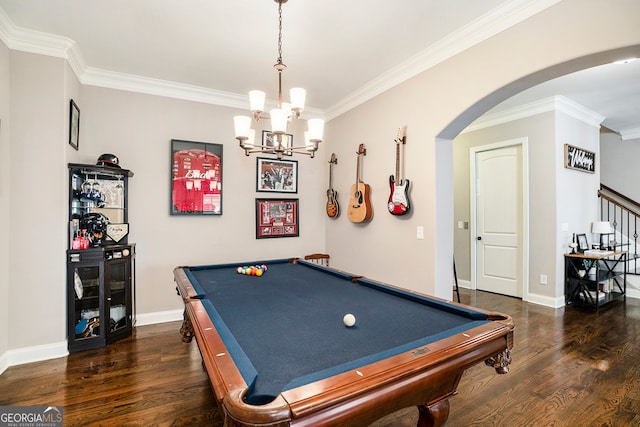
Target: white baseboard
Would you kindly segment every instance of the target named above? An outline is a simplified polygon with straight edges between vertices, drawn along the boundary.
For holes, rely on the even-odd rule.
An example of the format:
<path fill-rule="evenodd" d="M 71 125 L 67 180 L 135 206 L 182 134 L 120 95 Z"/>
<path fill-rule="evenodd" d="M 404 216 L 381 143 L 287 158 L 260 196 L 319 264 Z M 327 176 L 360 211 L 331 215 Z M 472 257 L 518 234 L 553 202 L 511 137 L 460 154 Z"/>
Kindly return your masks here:
<path fill-rule="evenodd" d="M 68 344 L 66 340 L 61 342 L 12 350 L 6 352 L 0 356 L 0 375 L 7 369 L 12 366 L 63 357 L 68 355 Z M 137 316 L 135 326 L 139 326 L 183 320 L 183 309 L 142 314 Z"/>
<path fill-rule="evenodd" d="M 5 371 L 8 367 L 17 365 L 53 359 L 66 356 L 69 354 L 67 341 L 61 342 L 12 350 L 8 351 L 0 357 L 0 374 Z"/>
<path fill-rule="evenodd" d="M 8 356 L 6 352 L 0 356 L 0 375 L 9 367 Z"/>
<path fill-rule="evenodd" d="M 135 326 L 142 326 L 161 323 L 176 321 L 182 321 L 184 309 L 179 309 L 175 310 L 171 310 L 167 311 L 150 313 L 140 314 L 136 316 Z"/>
<path fill-rule="evenodd" d="M 562 308 L 565 304 L 565 300 L 564 296 L 557 298 L 547 296 L 538 294 L 529 293 L 524 301 L 552 308 Z"/>

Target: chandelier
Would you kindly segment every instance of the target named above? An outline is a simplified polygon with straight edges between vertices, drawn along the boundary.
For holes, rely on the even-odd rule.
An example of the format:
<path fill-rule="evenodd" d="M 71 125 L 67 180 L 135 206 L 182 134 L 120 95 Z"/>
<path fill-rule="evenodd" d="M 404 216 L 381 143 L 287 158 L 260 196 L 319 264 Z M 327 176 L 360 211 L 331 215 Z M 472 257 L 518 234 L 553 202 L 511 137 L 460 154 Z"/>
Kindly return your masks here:
<path fill-rule="evenodd" d="M 307 121 L 308 131 L 304 133 L 305 145 L 295 146 L 289 146 L 286 134 L 288 123 L 294 118 L 299 118 L 304 109 L 306 90 L 302 88 L 291 88 L 290 93 L 290 103 L 283 102 L 282 87 L 282 72 L 287 68 L 282 59 L 282 5 L 289 0 L 274 0 L 278 5 L 279 22 L 278 45 L 278 57 L 274 68 L 278 74 L 278 107 L 270 110 L 267 116 L 264 111 L 266 93 L 259 90 L 253 90 L 249 92 L 250 108 L 253 118 L 256 122 L 263 118 L 270 118 L 271 122 L 272 144 L 265 145 L 265 141 L 259 144 L 255 143 L 255 130 L 251 128 L 252 116 L 234 116 L 235 137 L 239 142 L 240 147 L 245 151 L 247 157 L 252 153 L 275 154 L 279 160 L 285 154 L 290 155 L 294 153 L 309 155 L 313 158 L 323 137 L 324 119 L 311 119 Z"/>

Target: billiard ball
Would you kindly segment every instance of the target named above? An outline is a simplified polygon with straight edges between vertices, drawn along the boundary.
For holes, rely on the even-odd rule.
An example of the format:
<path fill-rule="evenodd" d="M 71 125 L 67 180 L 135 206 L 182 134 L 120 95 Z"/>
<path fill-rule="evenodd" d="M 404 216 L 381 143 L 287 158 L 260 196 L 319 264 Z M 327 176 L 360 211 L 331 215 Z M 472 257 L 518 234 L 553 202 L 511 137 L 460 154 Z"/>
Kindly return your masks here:
<path fill-rule="evenodd" d="M 344 325 L 348 327 L 352 327 L 355 325 L 356 321 L 356 319 L 354 315 L 349 313 L 344 315 L 343 320 Z"/>

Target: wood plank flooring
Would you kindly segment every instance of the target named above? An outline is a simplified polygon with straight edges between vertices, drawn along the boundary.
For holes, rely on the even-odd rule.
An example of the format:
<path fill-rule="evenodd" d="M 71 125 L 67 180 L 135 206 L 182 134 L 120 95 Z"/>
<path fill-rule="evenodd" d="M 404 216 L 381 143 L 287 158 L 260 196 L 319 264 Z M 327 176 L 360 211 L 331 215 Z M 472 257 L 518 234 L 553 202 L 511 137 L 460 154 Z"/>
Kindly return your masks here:
<path fill-rule="evenodd" d="M 458 395 L 450 399 L 451 412 L 446 426 L 553 426 L 557 427 L 608 426 L 640 426 L 640 300 L 630 299 L 594 313 L 572 308 L 556 310 L 522 302 L 518 299 L 462 289 L 461 294 L 463 303 L 512 315 L 516 325 L 513 361 L 509 375 L 499 375 L 482 363 L 466 371 L 460 383 Z M 0 376 L 0 405 L 63 405 L 65 426 L 222 426 L 221 421 L 195 341 L 189 344 L 181 343 L 178 321 L 136 328 L 134 336 L 102 349 L 79 352 L 63 358 L 11 367 Z M 409 408 L 390 415 L 374 423 L 376 427 L 416 426 L 417 409 Z"/>

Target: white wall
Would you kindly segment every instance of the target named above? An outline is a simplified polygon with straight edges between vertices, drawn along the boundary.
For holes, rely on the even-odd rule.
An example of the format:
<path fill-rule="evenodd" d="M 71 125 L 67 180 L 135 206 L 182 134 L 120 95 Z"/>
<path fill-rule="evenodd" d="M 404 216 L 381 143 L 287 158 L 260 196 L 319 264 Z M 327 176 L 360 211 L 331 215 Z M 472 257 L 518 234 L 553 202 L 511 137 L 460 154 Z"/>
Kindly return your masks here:
<path fill-rule="evenodd" d="M 255 193 L 255 157 L 245 158 L 232 135 L 233 109 L 87 86 L 76 89 L 63 60 L 16 52 L 11 54 L 11 141 L 9 301 L 29 299 L 28 311 L 22 304 L 10 307 L 8 351 L 28 353 L 40 346 L 64 344 L 65 324 L 66 172 L 66 162 L 93 162 L 101 152 L 116 152 L 123 166 L 134 171 L 130 191 L 131 241 L 137 243 L 138 312 L 141 317 L 166 312 L 180 314 L 181 302 L 175 294 L 171 270 L 177 265 L 296 256 L 324 249 L 331 253 L 333 266 L 398 285 L 446 297 L 451 296 L 451 282 L 441 278 L 451 274 L 453 200 L 438 195 L 452 186 L 451 147 L 436 147 L 436 138 L 445 145 L 473 120 L 504 97 L 545 78 L 543 69 L 556 73 L 597 65 L 616 56 L 610 53 L 573 61 L 593 53 L 634 45 L 627 52 L 640 54 L 640 36 L 634 19 L 640 12 L 640 4 L 633 0 L 616 0 L 605 7 L 597 0 L 565 0 L 513 28 L 459 54 L 329 122 L 317 160 L 299 158 L 300 238 L 254 239 L 254 199 L 264 193 Z M 171 138 L 224 143 L 224 214 L 219 217 L 172 217 L 168 215 L 169 175 L 169 142 Z M 340 162 L 334 170 L 334 186 L 340 193 L 343 210 L 355 175 L 355 151 L 359 143 L 366 143 L 368 151 L 363 163 L 363 179 L 372 186 L 373 222 L 362 226 L 350 223 L 345 214 L 333 221 L 324 214 L 329 156 L 335 151 Z M 413 214 L 405 218 L 387 214 L 388 178 L 394 171 L 394 138 L 398 126 L 407 124 L 403 175 L 412 181 Z M 70 150 L 67 141 L 68 97 L 78 98 L 81 111 L 80 152 Z M 425 226 L 425 240 L 416 240 L 416 226 Z M 25 239 L 26 231 L 38 230 L 37 239 Z M 511 83 L 531 75 L 531 82 Z M 300 129 L 294 129 L 294 138 L 300 139 Z M 42 190 L 33 198 L 33 188 Z M 553 35 L 553 44 L 544 36 Z"/>
<path fill-rule="evenodd" d="M 8 360 L 4 356 L 9 347 L 9 330 L 10 326 L 9 309 L 9 265 L 10 242 L 8 238 L 10 226 L 10 172 L 10 108 L 10 51 L 0 42 L 0 237 L 0 285 L 0 373 L 8 366 Z"/>
<path fill-rule="evenodd" d="M 9 302 L 28 300 L 27 305 L 13 303 L 9 304 L 9 344 L 11 349 L 62 342 L 65 338 L 65 319 L 61 314 L 66 306 L 64 277 L 66 233 L 60 225 L 66 222 L 61 206 L 67 195 L 62 186 L 65 174 L 64 141 L 65 132 L 63 83 L 65 64 L 63 60 L 39 55 L 32 55 L 14 51 L 11 55 L 11 197 L 10 203 L 11 225 L 9 236 L 11 248 L 9 259 L 10 267 Z"/>
<path fill-rule="evenodd" d="M 600 147 L 603 152 L 606 151 L 607 155 L 600 158 L 600 170 L 602 183 L 610 187 L 636 201 L 640 201 L 640 188 L 637 183 L 635 172 L 637 169 L 637 159 L 640 159 L 640 139 L 622 140 L 620 136 L 611 132 L 603 132 L 601 136 Z M 640 127 L 640 116 L 638 119 L 638 127 Z M 620 173 L 620 171 L 625 171 L 628 173 Z"/>

